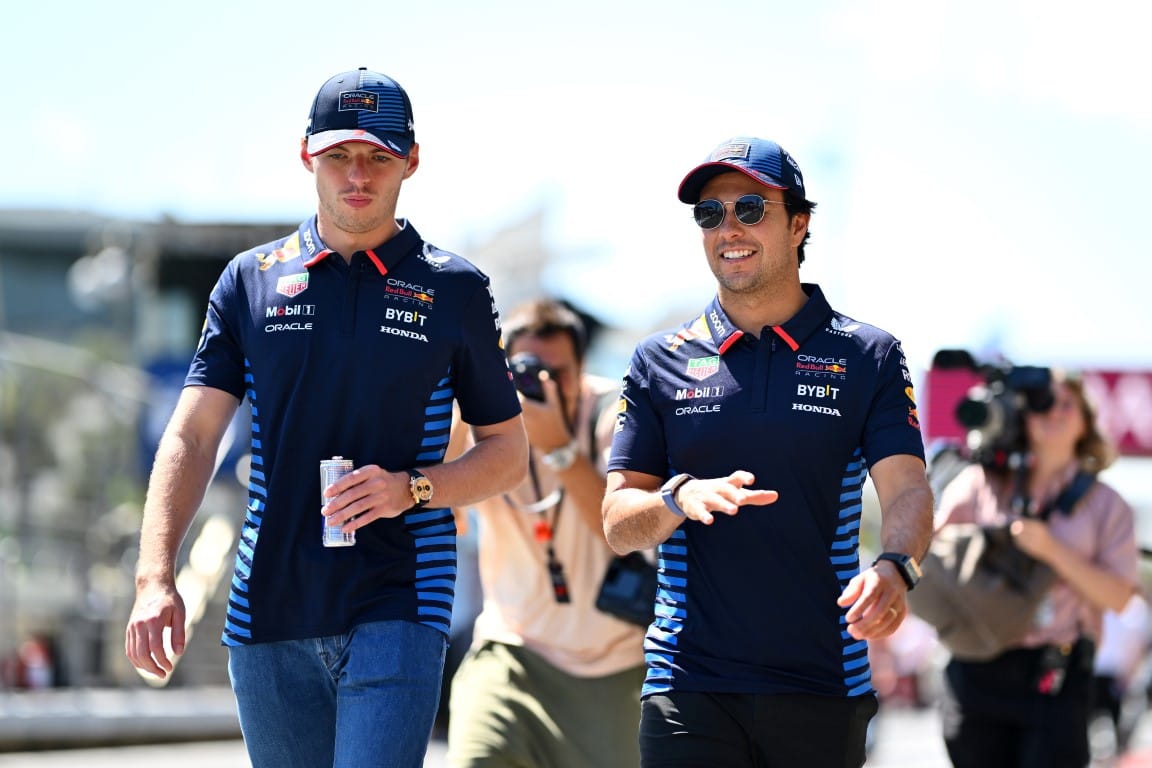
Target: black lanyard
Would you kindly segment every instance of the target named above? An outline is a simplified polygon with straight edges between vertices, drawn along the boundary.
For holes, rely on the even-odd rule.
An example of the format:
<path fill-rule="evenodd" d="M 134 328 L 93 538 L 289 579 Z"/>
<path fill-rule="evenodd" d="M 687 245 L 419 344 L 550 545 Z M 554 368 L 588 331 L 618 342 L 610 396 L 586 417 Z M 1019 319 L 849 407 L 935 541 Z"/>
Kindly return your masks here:
<path fill-rule="evenodd" d="M 544 498 L 534 458 L 531 454 L 529 460 L 529 472 L 537 501 L 527 505 L 521 505 L 514 502 L 507 493 L 503 496 L 511 506 L 539 515 L 533 527 L 535 539 L 545 547 L 546 557 L 546 566 L 556 602 L 564 604 L 571 602 L 569 589 L 563 565 L 557 557 L 553 546 L 565 493 L 562 486 Z M 567 415 L 563 395 L 559 400 L 570 436 L 573 432 L 573 426 Z"/>
<path fill-rule="evenodd" d="M 1034 517 L 1046 522 L 1054 511 L 1069 516 L 1082 496 L 1089 490 L 1096 479 L 1094 474 L 1080 469 L 1054 500 L 1037 512 L 1033 509 L 1034 503 L 1024 490 L 1026 483 L 1026 475 L 1024 471 L 1018 471 L 1015 493 L 1012 504 L 1013 511 L 1026 517 Z"/>
<path fill-rule="evenodd" d="M 553 545 L 566 490 L 561 486 L 545 497 L 542 492 L 541 485 L 534 458 L 530 456 L 529 463 L 530 476 L 537 501 L 527 505 L 518 504 L 505 492 L 504 497 L 508 504 L 523 511 L 535 514 L 537 518 L 533 526 L 534 538 L 545 547 L 546 557 L 546 566 L 556 602 L 561 603 L 570 603 L 570 595 L 563 565 L 557 557 Z"/>

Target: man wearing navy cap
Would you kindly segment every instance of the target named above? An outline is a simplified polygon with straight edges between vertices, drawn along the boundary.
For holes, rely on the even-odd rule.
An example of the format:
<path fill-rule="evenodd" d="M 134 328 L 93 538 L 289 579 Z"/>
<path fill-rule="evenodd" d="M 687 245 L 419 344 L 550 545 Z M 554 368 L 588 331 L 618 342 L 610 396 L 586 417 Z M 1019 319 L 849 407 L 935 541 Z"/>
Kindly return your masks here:
<path fill-rule="evenodd" d="M 640 742 L 643 767 L 695 765 L 836 768 L 863 765 L 867 724 L 878 709 L 869 669 L 867 640 L 891 635 L 907 613 L 906 594 L 915 584 L 932 529 L 932 501 L 911 381 L 899 342 L 891 334 L 831 309 L 819 286 L 799 281 L 812 210 L 798 163 L 774 141 L 738 136 L 723 143 L 681 181 L 678 198 L 691 206 L 718 291 L 701 315 L 674 329 L 647 337 L 636 346 L 625 377 L 602 512 L 608 542 L 620 553 L 657 546 L 661 568 L 654 621 L 646 636 L 647 675 L 642 695 Z M 870 475 L 881 506 L 881 556 L 863 564 L 858 553 L 864 485 Z"/>
<path fill-rule="evenodd" d="M 185 645 L 185 606 L 174 585 L 177 554 L 213 472 L 217 447 L 241 400 L 247 399 L 252 412 L 251 473 L 223 631 L 243 734 L 253 767 L 422 766 L 437 706 L 455 588 L 456 532 L 451 511 L 517 486 L 526 473 L 527 446 L 518 399 L 500 343 L 500 325 L 488 278 L 472 264 L 425 241 L 408 220 L 395 218 L 400 187 L 420 163 L 410 101 L 398 82 L 362 68 L 329 78 L 315 98 L 299 156 L 316 181 L 318 212 L 287 236 L 239 254 L 228 263 L 210 296 L 204 327 L 178 404 L 158 448 L 144 511 L 135 604 L 126 632 L 126 655 L 141 670 L 165 678 Z M 454 461 L 444 462 L 455 402 L 473 430 L 476 445 Z M 319 462 L 335 457 L 351 458 L 356 469 L 338 480 L 321 484 Z"/>

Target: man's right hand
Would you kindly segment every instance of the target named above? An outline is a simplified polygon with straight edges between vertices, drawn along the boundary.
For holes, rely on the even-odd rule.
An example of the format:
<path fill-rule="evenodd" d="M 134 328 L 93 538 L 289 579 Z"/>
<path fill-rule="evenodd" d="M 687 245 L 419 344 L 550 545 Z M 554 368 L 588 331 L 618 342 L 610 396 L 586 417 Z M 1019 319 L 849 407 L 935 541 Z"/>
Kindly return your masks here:
<path fill-rule="evenodd" d="M 776 502 L 779 495 L 777 491 L 766 489 L 752 489 L 747 487 L 755 482 L 755 477 L 751 472 L 744 470 L 736 470 L 726 477 L 711 479 L 696 478 L 683 484 L 677 494 L 679 504 L 687 519 L 693 519 L 710 526 L 714 521 L 714 512 L 731 516 L 735 516 L 743 505 L 768 505 Z"/>
<path fill-rule="evenodd" d="M 167 677 L 174 670 L 175 658 L 184 652 L 186 638 L 185 633 L 186 610 L 184 602 L 173 584 L 138 588 L 136 601 L 130 616 L 126 630 L 125 654 L 137 669 L 161 678 Z M 170 640 L 173 657 L 169 658 L 164 638 L 166 628 L 171 634 Z"/>
<path fill-rule="evenodd" d="M 523 422 L 529 443 L 534 449 L 545 453 L 568 444 L 572 438 L 564 410 L 564 402 L 557 382 L 544 374 L 541 383 L 545 396 L 545 401 L 540 401 L 520 396 Z"/>

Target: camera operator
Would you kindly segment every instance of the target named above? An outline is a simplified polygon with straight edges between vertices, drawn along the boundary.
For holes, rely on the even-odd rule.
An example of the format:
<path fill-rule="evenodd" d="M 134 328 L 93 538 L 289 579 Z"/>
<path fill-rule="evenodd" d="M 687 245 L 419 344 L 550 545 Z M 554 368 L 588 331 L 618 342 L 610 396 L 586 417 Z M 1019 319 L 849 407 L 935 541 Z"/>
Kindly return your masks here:
<path fill-rule="evenodd" d="M 604 537 L 599 509 L 605 490 L 605 457 L 611 438 L 620 383 L 585 372 L 586 328 L 578 315 L 557 301 L 537 299 L 512 310 L 503 323 L 505 349 L 520 396 L 531 451 L 529 478 L 512 492 L 477 503 L 479 568 L 484 606 L 474 625 L 472 645 L 451 682 L 449 711 L 448 762 L 452 767 L 545 765 L 557 768 L 607 768 L 639 765 L 637 734 L 643 667 L 643 629 L 599 610 L 595 602 L 613 554 Z"/>
<path fill-rule="evenodd" d="M 1094 647 L 1100 636 L 1104 609 L 1121 610 L 1138 589 L 1138 555 L 1132 508 L 1112 487 L 1090 478 L 1110 464 L 1114 454 L 1095 424 L 1095 415 L 1078 378 L 1045 372 L 1052 398 L 1019 397 L 1020 406 L 1009 412 L 1003 428 L 1018 433 L 1018 445 L 1002 445 L 966 467 L 943 489 L 937 514 L 937 530 L 952 524 L 1008 525 L 1017 549 L 1050 567 L 1056 576 L 1025 635 L 1011 648 L 986 662 L 951 658 L 945 669 L 943 712 L 944 736 L 949 756 L 956 768 L 1082 768 L 1089 764 L 1088 722 L 1091 708 Z M 1086 491 L 1074 505 L 1058 501 L 1081 472 L 1089 475 Z"/>

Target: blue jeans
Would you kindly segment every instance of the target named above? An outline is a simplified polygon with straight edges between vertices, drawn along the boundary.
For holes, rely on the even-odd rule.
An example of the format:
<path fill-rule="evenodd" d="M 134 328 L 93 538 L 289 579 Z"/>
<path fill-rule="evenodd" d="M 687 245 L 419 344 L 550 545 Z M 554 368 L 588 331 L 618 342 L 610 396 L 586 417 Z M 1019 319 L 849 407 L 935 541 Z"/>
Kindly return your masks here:
<path fill-rule="evenodd" d="M 241 729 L 253 768 L 362 768 L 369 766 L 422 768 L 437 709 L 447 642 L 441 631 L 408 621 L 382 621 L 359 625 L 345 635 L 238 646 L 229 648 L 229 673 L 238 706 Z"/>

